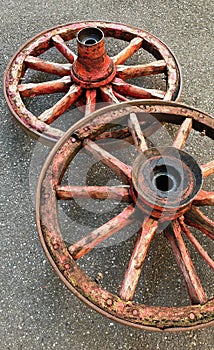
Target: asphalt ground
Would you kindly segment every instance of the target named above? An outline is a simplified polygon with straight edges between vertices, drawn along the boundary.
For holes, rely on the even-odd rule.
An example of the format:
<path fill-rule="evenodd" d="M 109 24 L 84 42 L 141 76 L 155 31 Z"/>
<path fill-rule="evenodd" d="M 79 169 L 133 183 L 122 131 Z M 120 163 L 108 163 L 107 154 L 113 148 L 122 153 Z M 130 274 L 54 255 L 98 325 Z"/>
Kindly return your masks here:
<path fill-rule="evenodd" d="M 214 349 L 213 328 L 208 328 L 180 333 L 156 333 L 132 329 L 110 321 L 88 308 L 69 292 L 54 273 L 42 250 L 37 233 L 34 214 L 34 194 L 38 175 L 49 148 L 31 140 L 14 122 L 4 100 L 2 87 L 1 85 L 0 104 L 0 181 L 1 185 L 0 202 L 1 253 L 0 260 L 1 271 L 0 288 L 1 292 L 0 307 L 0 348 L 13 350 L 30 349 L 87 349 L 125 349 L 170 349 L 205 350 Z M 211 1 L 142 1 L 103 1 L 91 2 L 51 1 L 44 2 L 40 1 L 6 1 L 1 1 L 0 20 L 1 35 L 0 40 L 2 51 L 0 58 L 0 67 L 2 77 L 10 59 L 23 43 L 43 30 L 66 23 L 83 20 L 105 20 L 129 24 L 146 30 L 157 36 L 169 46 L 177 57 L 182 68 L 183 78 L 183 89 L 181 101 L 211 114 L 213 113 L 213 91 L 212 87 L 213 73 L 213 5 Z M 196 158 L 201 162 L 213 153 L 213 144 L 205 138 L 204 141 L 193 140 L 188 146 Z M 213 281 L 209 273 L 205 271 L 205 278 L 208 284 Z"/>

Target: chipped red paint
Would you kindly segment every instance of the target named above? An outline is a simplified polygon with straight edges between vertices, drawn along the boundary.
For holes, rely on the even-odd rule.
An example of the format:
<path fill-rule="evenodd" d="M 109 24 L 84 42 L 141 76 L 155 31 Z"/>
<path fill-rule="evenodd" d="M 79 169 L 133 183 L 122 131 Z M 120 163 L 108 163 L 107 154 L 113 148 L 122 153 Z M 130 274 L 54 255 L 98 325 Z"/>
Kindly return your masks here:
<path fill-rule="evenodd" d="M 209 239 L 213 239 L 214 231 L 214 223 L 203 214 L 196 205 L 206 205 L 213 205 L 213 192 L 207 192 L 200 190 L 201 182 L 201 171 L 189 156 L 181 150 L 192 128 L 198 130 L 206 130 L 207 135 L 213 138 L 213 119 L 201 111 L 179 104 L 161 101 L 142 100 L 112 106 L 95 112 L 77 125 L 75 129 L 72 127 L 54 148 L 44 166 L 39 180 L 36 209 L 37 217 L 37 225 L 41 242 L 48 258 L 59 276 L 68 288 L 83 301 L 95 310 L 108 317 L 123 324 L 139 328 L 158 331 L 165 330 L 170 331 L 187 330 L 212 325 L 214 321 L 214 299 L 208 299 L 190 256 L 188 249 L 182 236 L 183 232 L 207 264 L 213 269 L 214 263 L 207 253 L 187 226 L 195 226 Z M 145 152 L 149 152 L 152 157 L 156 156 L 156 151 L 146 147 L 146 138 L 154 128 L 153 124 L 150 128 L 141 118 L 143 112 L 150 113 L 160 122 L 171 122 L 181 125 L 172 147 L 175 151 L 175 146 L 184 163 L 184 179 L 187 184 L 186 190 L 180 193 L 180 200 L 186 203 L 182 209 L 179 203 L 174 202 L 174 208 L 179 213 L 174 216 L 167 216 L 163 219 L 172 221 L 165 231 L 165 235 L 171 245 L 173 253 L 183 276 L 190 298 L 190 305 L 173 307 L 161 306 L 152 306 L 135 302 L 135 291 L 147 252 L 159 226 L 160 220 L 156 217 L 152 217 L 153 211 L 146 215 L 145 205 L 139 205 L 135 199 L 142 195 L 142 190 L 137 183 L 142 180 L 131 167 L 122 162 L 103 149 L 101 145 L 97 146 L 96 140 L 118 136 L 135 145 L 141 155 Z M 128 267 L 118 294 L 113 294 L 89 277 L 78 265 L 75 261 L 93 250 L 100 242 L 114 234 L 121 228 L 130 225 L 136 221 L 140 222 L 141 226 Z M 112 219 L 85 236 L 81 240 L 70 245 L 66 245 L 58 222 L 57 201 L 61 199 L 85 198 L 89 195 L 94 198 L 105 199 L 108 191 L 110 198 L 115 199 L 121 196 L 123 201 L 127 201 L 127 207 Z M 62 186 L 61 182 L 68 165 L 79 151 L 84 147 L 97 159 L 105 164 L 126 182 L 123 187 L 93 186 Z M 112 122 L 122 122 L 123 128 L 116 133 L 108 130 Z M 212 162 L 202 166 L 207 177 L 212 171 Z M 165 208 L 166 204 L 159 202 L 161 213 Z M 143 165 L 140 155 L 138 164 Z M 176 160 L 174 166 L 176 170 Z M 137 177 L 138 182 L 133 177 Z"/>
<path fill-rule="evenodd" d="M 141 98 L 151 98 L 167 100 L 178 100 L 181 92 L 182 82 L 180 68 L 176 58 L 166 45 L 153 35 L 143 30 L 122 24 L 98 21 L 88 21 L 68 24 L 53 28 L 37 35 L 28 42 L 16 53 L 7 67 L 4 79 L 4 92 L 7 103 L 16 120 L 30 135 L 49 144 L 53 144 L 63 135 L 63 131 L 49 125 L 73 105 L 85 105 L 85 115 L 95 110 L 97 106 L 97 96 L 101 97 L 103 101 L 114 103 L 129 100 L 129 97 Z M 60 92 L 67 94 L 48 110 L 44 111 L 39 117 L 29 111 L 23 98 L 33 98 L 38 95 L 54 94 Z M 153 74 L 164 74 L 166 79 L 165 91 L 160 91 L 157 86 L 153 89 L 146 89 L 125 82 L 126 79 Z M 61 77 L 61 79 L 29 84 L 24 84 L 24 79 L 29 69 L 52 74 Z M 125 66 L 124 62 L 131 56 L 140 49 L 147 51 L 154 57 L 154 62 L 140 65 Z M 109 37 L 127 42 L 127 47 L 111 58 L 105 52 L 104 37 Z M 60 63 L 47 61 L 39 57 L 54 46 L 68 62 Z M 81 38 L 81 32 L 89 29 L 101 32 L 105 35 L 92 44 L 85 43 Z M 76 39 L 77 35 L 78 56 L 69 48 L 68 41 Z M 88 91 L 93 88 L 97 91 L 91 95 Z"/>

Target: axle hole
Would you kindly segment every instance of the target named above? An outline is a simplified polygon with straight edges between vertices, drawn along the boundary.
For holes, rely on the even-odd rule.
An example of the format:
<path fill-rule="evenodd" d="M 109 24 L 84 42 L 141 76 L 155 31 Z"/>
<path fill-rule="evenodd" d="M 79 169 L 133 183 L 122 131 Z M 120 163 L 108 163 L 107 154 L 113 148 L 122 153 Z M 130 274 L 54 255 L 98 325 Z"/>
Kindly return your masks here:
<path fill-rule="evenodd" d="M 91 46 L 96 44 L 100 42 L 104 37 L 103 31 L 98 28 L 90 27 L 80 30 L 79 33 L 77 35 L 77 39 L 81 44 Z"/>
<path fill-rule="evenodd" d="M 172 189 L 174 186 L 173 180 L 167 175 L 163 174 L 158 175 L 155 179 L 155 185 L 158 190 L 165 192 L 172 190 Z"/>
<path fill-rule="evenodd" d="M 97 43 L 97 41 L 96 40 L 92 38 L 93 39 L 87 39 L 84 43 L 87 45 L 93 45 Z"/>

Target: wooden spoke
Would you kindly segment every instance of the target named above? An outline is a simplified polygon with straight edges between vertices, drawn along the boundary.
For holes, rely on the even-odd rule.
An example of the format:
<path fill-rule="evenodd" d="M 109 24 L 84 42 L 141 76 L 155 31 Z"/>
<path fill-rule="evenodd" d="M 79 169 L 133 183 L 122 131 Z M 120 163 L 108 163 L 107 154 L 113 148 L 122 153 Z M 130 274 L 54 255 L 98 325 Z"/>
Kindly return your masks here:
<path fill-rule="evenodd" d="M 174 254 L 178 264 L 184 277 L 185 282 L 187 287 L 190 298 L 193 304 L 202 304 L 207 301 L 207 297 L 195 270 L 194 266 L 188 251 L 183 240 L 181 233 L 181 227 L 178 221 L 174 221 L 172 224 L 172 232 L 170 232 L 169 228 L 165 231 L 171 245 Z"/>
<path fill-rule="evenodd" d="M 129 45 L 116 55 L 117 56 L 112 57 L 114 63 L 117 65 L 123 64 L 126 60 L 130 57 L 141 48 L 143 41 L 143 39 L 139 37 L 136 37 L 130 41 Z"/>
<path fill-rule="evenodd" d="M 66 44 L 65 42 L 60 35 L 55 35 L 52 39 L 53 42 L 55 47 L 62 53 L 64 57 L 66 57 L 69 62 L 72 63 L 76 60 L 77 56 L 72 52 Z"/>
<path fill-rule="evenodd" d="M 190 210 L 185 213 L 185 222 L 189 225 L 198 229 L 209 237 L 213 239 L 214 239 L 214 222 L 205 216 L 200 210 L 200 209 L 194 206 L 192 206 Z"/>
<path fill-rule="evenodd" d="M 173 146 L 179 149 L 181 149 L 183 148 L 188 137 L 192 128 L 192 118 L 186 118 L 182 124 L 181 125 L 175 139 L 173 143 Z"/>
<path fill-rule="evenodd" d="M 129 99 L 122 95 L 112 89 L 114 94 L 118 100 L 123 101 L 129 101 Z"/>
<path fill-rule="evenodd" d="M 131 167 L 127 165 L 112 155 L 94 142 L 88 139 L 84 141 L 84 145 L 85 149 L 91 153 L 96 159 L 98 159 L 104 164 L 114 171 L 120 176 L 121 176 L 123 180 L 128 184 L 131 178 Z"/>
<path fill-rule="evenodd" d="M 186 235 L 191 242 L 202 257 L 213 270 L 214 270 L 214 262 L 198 241 L 185 224 L 183 218 L 179 218 L 179 222 L 182 230 Z"/>
<path fill-rule="evenodd" d="M 166 62 L 163 60 L 159 60 L 147 64 L 143 64 L 131 66 L 126 66 L 121 65 L 117 66 L 117 77 L 118 77 L 125 80 L 142 76 L 146 76 L 155 74 L 159 74 L 165 72 L 166 68 Z"/>
<path fill-rule="evenodd" d="M 93 231 L 88 235 L 76 243 L 71 245 L 68 249 L 74 259 L 79 259 L 87 254 L 98 245 L 116 232 L 120 231 L 124 227 L 130 225 L 135 219 L 131 216 L 134 212 L 135 208 L 131 205 L 126 208 L 119 214 L 115 217 L 103 225 Z"/>
<path fill-rule="evenodd" d="M 96 199 L 109 199 L 125 201 L 130 201 L 129 188 L 129 186 L 122 185 L 124 186 L 57 186 L 56 188 L 56 192 L 58 199 L 65 200 L 74 199 L 78 198 L 85 199 L 89 198 Z"/>
<path fill-rule="evenodd" d="M 60 76 L 66 76 L 70 75 L 71 69 L 71 64 L 63 64 L 52 62 L 46 61 L 41 59 L 37 57 L 31 56 L 30 55 L 26 57 L 25 62 L 25 66 L 28 68 L 39 71 L 57 75 Z"/>
<path fill-rule="evenodd" d="M 96 105 L 96 101 L 97 93 L 96 89 L 88 89 L 86 92 L 86 101 L 85 112 L 85 116 L 86 116 L 95 111 Z"/>
<path fill-rule="evenodd" d="M 136 115 L 135 113 L 131 113 L 130 115 L 129 122 L 129 128 L 136 146 L 139 152 L 141 153 L 148 149 L 147 146 L 142 130 Z"/>
<path fill-rule="evenodd" d="M 212 174 L 214 174 L 214 160 L 212 161 L 211 161 L 205 164 L 201 165 L 202 173 L 202 174 L 204 178 Z"/>
<path fill-rule="evenodd" d="M 201 190 L 193 201 L 193 204 L 197 206 L 213 206 L 214 204 L 214 192 L 212 192 Z"/>
<path fill-rule="evenodd" d="M 107 86 L 100 87 L 100 89 L 103 101 L 113 103 L 119 103 L 119 101 L 113 92 L 111 85 L 105 85 Z"/>
<path fill-rule="evenodd" d="M 150 218 L 146 218 L 138 235 L 138 237 L 127 269 L 124 278 L 119 292 L 119 296 L 123 299 L 127 301 L 132 300 L 139 280 L 143 265 L 145 259 L 152 240 L 154 236 L 157 229 L 158 223 L 157 221 Z"/>
<path fill-rule="evenodd" d="M 46 82 L 38 83 L 19 84 L 18 87 L 19 92 L 20 92 L 22 97 L 33 97 L 37 95 L 50 94 L 58 92 L 63 92 L 67 90 L 71 84 L 71 77 L 66 76 L 60 79 Z"/>
<path fill-rule="evenodd" d="M 72 104 L 76 102 L 76 101 L 80 96 L 82 92 L 82 88 L 79 86 L 75 84 L 73 84 L 70 88 L 67 94 L 61 99 L 52 107 L 43 112 L 38 118 L 39 119 L 48 124 L 50 124 L 55 120 L 69 108 Z"/>
<path fill-rule="evenodd" d="M 113 89 L 123 95 L 132 97 L 137 98 L 144 98 L 149 99 L 154 98 L 163 99 L 165 95 L 165 92 L 161 91 L 162 90 L 148 89 L 142 88 L 128 83 L 119 78 L 115 78 L 112 82 L 113 86 Z"/>

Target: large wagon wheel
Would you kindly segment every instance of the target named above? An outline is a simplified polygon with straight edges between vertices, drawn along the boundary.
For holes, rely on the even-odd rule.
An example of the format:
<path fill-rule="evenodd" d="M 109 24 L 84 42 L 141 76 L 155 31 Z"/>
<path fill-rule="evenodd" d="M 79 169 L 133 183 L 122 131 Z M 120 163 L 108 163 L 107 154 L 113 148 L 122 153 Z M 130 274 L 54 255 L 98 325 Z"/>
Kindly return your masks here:
<path fill-rule="evenodd" d="M 205 247 L 211 247 L 214 231 L 214 222 L 203 213 L 203 209 L 214 205 L 214 192 L 202 189 L 202 182 L 208 179 L 214 172 L 214 160 L 200 166 L 184 149 L 188 136 L 194 134 L 196 130 L 213 139 L 214 119 L 202 112 L 184 105 L 171 102 L 145 100 L 113 105 L 97 111 L 71 128 L 54 147 L 47 160 L 40 176 L 37 194 L 36 211 L 37 225 L 41 242 L 45 252 L 55 271 L 70 290 L 93 309 L 110 318 L 123 324 L 143 329 L 159 330 L 185 330 L 212 325 L 214 317 L 214 298 L 206 294 L 203 284 L 197 273 L 197 259 L 192 261 L 189 245 L 204 262 L 207 269 L 214 269 L 214 263 Z M 152 305 L 140 302 L 136 291 L 143 276 L 148 254 L 155 239 L 166 239 L 165 247 L 169 242 L 168 248 L 177 262 L 179 274 L 183 277 L 189 297 L 188 305 Z M 93 256 L 101 244 L 118 235 L 120 230 L 132 228 L 136 221 L 139 225 L 139 230 L 131 253 L 127 260 L 127 266 L 122 274 L 117 270 L 116 277 L 121 276 L 116 292 L 109 291 L 97 278 L 92 278 L 81 264 L 82 259 Z M 71 203 L 80 200 L 91 199 L 91 208 L 95 199 L 102 200 L 108 197 L 109 201 L 118 199 L 126 205 L 121 212 L 114 214 L 109 220 L 88 233 L 83 231 L 80 239 L 75 239 L 75 232 L 72 233 L 71 242 L 67 243 L 58 221 L 58 206 L 65 200 Z M 63 182 L 68 170 L 83 151 L 89 153 L 96 162 L 100 162 L 121 180 L 121 186 L 100 185 L 98 177 L 95 182 L 87 182 L 85 186 Z M 105 142 L 110 143 L 112 138 L 117 138 L 132 145 L 138 155 L 132 166 L 125 163 L 105 149 Z M 156 148 L 148 146 L 149 137 L 162 124 L 177 127 L 176 135 L 171 145 Z M 121 268 L 124 266 L 124 261 L 119 252 L 116 258 Z M 203 248 L 200 238 L 209 242 Z M 171 290 L 172 298 L 176 297 L 176 290 Z M 108 262 L 102 261 L 102 266 L 105 270 Z M 122 147 L 120 152 L 126 152 L 128 148 Z M 173 273 L 170 279 L 176 278 Z M 73 179 L 73 174 L 71 169 L 71 179 Z M 167 301 L 171 299 L 168 294 Z"/>
<path fill-rule="evenodd" d="M 85 114 L 93 112 L 99 102 L 116 103 L 130 99 L 154 98 L 166 100 L 177 100 L 181 92 L 181 74 L 179 64 L 170 49 L 157 38 L 151 34 L 143 30 L 117 23 L 90 21 L 69 24 L 53 28 L 34 37 L 21 48 L 13 57 L 6 70 L 4 81 L 4 88 L 6 101 L 14 117 L 29 134 L 45 142 L 53 144 L 63 135 L 63 131 L 54 123 L 72 106 L 78 106 L 85 105 Z M 111 47 L 117 47 L 111 58 L 106 53 L 104 43 L 104 36 L 108 40 L 113 40 Z M 133 64 L 123 64 L 135 54 L 141 55 L 139 60 Z M 159 75 L 165 79 L 162 89 L 155 79 Z M 140 77 L 144 78 L 136 86 L 133 82 Z M 75 46 L 76 42 L 78 47 L 78 54 L 74 54 Z M 146 88 L 146 79 L 150 81 L 150 88 Z M 127 45 L 122 48 L 124 41 Z M 71 115 L 70 126 L 73 122 Z M 125 80 L 132 79 L 129 83 Z M 31 101 L 35 101 L 35 107 Z M 59 94 L 64 94 L 61 98 Z"/>

